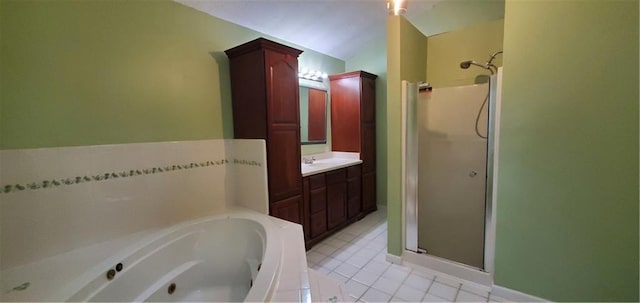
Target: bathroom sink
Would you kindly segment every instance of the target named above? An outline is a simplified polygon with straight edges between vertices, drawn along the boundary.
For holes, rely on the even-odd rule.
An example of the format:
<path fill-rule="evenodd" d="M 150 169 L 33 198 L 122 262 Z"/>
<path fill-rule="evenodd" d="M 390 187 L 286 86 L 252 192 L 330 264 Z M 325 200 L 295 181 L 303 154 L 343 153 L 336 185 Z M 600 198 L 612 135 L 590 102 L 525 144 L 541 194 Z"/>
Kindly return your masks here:
<path fill-rule="evenodd" d="M 335 158 L 329 158 L 327 159 L 322 159 L 314 160 L 313 163 L 303 163 L 303 166 L 321 166 L 334 165 L 338 165 L 344 163 L 345 161 L 349 161 L 353 159 Z"/>
<path fill-rule="evenodd" d="M 337 169 L 354 165 L 362 163 L 362 162 L 359 158 L 359 154 L 353 153 L 357 156 L 343 157 L 325 157 L 314 160 L 313 163 L 309 164 L 302 163 L 301 168 L 302 176 L 304 177 L 315 174 Z"/>

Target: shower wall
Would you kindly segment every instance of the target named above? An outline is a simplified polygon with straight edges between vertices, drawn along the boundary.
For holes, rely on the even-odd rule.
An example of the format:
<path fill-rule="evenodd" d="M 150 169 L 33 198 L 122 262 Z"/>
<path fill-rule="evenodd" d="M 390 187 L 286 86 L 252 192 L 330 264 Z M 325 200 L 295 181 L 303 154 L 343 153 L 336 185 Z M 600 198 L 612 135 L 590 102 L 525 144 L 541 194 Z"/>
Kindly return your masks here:
<path fill-rule="evenodd" d="M 486 179 L 487 140 L 479 137 L 475 130 L 476 118 L 488 91 L 488 84 L 435 89 L 431 92 L 420 93 L 418 104 L 418 247 L 426 250 L 428 254 L 462 263 L 479 268 L 483 267 Z M 478 128 L 480 134 L 487 137 L 488 104 L 484 105 L 480 114 Z"/>

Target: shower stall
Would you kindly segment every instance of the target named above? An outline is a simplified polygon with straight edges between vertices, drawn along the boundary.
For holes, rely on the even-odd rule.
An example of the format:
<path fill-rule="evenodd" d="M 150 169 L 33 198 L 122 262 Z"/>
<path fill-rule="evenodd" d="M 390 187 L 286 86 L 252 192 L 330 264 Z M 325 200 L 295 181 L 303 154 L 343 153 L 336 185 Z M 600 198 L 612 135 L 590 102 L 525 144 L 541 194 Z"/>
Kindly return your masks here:
<path fill-rule="evenodd" d="M 499 115 L 499 87 L 501 80 L 501 70 L 491 64 L 495 54 L 484 65 L 471 61 L 461 62 L 460 67 L 465 69 L 475 65 L 482 67 L 491 72 L 492 76 L 483 76 L 487 83 L 420 91 L 417 84 L 403 81 L 403 165 L 405 241 L 405 252 L 403 256 L 406 260 L 485 285 L 491 284 L 495 235 L 495 205 L 493 197 L 495 176 L 497 172 L 494 161 L 497 151 L 497 133 L 496 122 Z"/>

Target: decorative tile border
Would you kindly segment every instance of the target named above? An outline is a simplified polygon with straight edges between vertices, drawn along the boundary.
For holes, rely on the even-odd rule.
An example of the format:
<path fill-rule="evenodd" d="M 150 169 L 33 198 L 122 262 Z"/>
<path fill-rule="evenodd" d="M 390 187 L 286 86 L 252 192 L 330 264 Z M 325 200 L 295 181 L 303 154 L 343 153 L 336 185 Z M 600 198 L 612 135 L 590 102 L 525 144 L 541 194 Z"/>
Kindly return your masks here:
<path fill-rule="evenodd" d="M 64 185 L 69 185 L 114 179 L 169 172 L 179 170 L 185 170 L 189 169 L 213 166 L 218 166 L 228 164 L 254 166 L 261 167 L 262 163 L 252 160 L 234 159 L 232 160 L 224 159 L 212 161 L 200 162 L 193 162 L 186 164 L 182 164 L 170 165 L 162 167 L 155 167 L 143 169 L 134 169 L 127 171 L 114 172 L 85 176 L 78 176 L 70 178 L 53 179 L 35 182 L 19 184 L 9 184 L 0 186 L 0 194 L 5 193 L 19 192 L 26 190 L 34 190 L 48 188 L 52 188 Z"/>

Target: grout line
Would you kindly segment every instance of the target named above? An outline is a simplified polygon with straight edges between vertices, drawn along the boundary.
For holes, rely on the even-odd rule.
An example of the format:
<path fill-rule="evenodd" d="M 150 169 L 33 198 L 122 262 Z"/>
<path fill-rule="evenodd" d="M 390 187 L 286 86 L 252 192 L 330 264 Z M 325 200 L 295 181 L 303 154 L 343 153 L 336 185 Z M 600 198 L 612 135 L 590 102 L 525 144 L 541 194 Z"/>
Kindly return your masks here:
<path fill-rule="evenodd" d="M 363 223 L 354 227 L 354 225 L 347 227 L 339 232 L 346 232 L 356 236 L 349 241 L 341 240 L 347 243 L 338 248 L 329 255 L 316 251 L 315 252 L 326 257 L 321 259 L 314 265 L 319 265 L 328 258 L 332 258 L 332 256 L 336 251 L 347 247 L 348 246 L 362 249 L 374 240 L 380 235 L 388 230 L 386 227 L 372 237 L 366 240 L 364 245 L 357 245 L 354 241 L 359 241 L 363 239 L 363 236 L 373 231 L 386 223 L 386 219 L 383 215 L 372 223 Z M 348 278 L 343 284 L 345 285 L 352 280 L 367 287 L 363 293 L 355 299 L 356 303 L 368 291 L 374 287 L 358 282 L 352 278 L 376 258 L 375 257 L 384 251 L 387 245 L 376 250 L 376 254 L 372 257 L 362 266 L 356 266 L 346 261 L 357 253 L 357 249 L 347 257 L 344 261 L 333 258 L 341 263 L 325 274 L 328 275 L 334 272 L 339 275 L 346 277 L 334 270 L 346 263 L 355 267 L 358 267 L 358 271 L 353 276 Z M 372 282 L 372 285 L 380 279 L 391 266 L 389 264 L 384 271 L 378 275 L 377 279 Z M 325 244 L 329 246 L 336 247 L 325 242 L 336 236 L 334 235 L 317 244 L 320 245 Z M 413 270 L 412 267 L 408 276 L 407 275 L 396 291 L 400 288 Z M 359 232 L 349 229 L 352 227 L 361 231 Z M 347 296 L 351 296 L 348 292 L 350 291 L 347 288 Z M 356 224 L 364 221 L 359 221 L 353 224 Z M 384 262 L 389 263 L 385 259 Z M 313 248 L 310 252 L 314 251 Z"/>
<path fill-rule="evenodd" d="M 431 282 L 424 295 L 423 296 L 420 301 L 423 302 L 426 297 L 426 296 L 429 292 L 429 291 L 432 287 L 435 282 L 435 280 L 437 276 L 435 274 L 434 276 L 431 281 Z"/>
<path fill-rule="evenodd" d="M 461 289 L 462 285 L 462 283 L 459 283 L 456 294 L 453 300 L 453 302 L 456 302 L 457 299 Z"/>
<path fill-rule="evenodd" d="M 349 280 L 353 280 L 353 281 L 364 285 L 368 287 L 367 288 L 357 299 L 356 297 L 356 301 L 360 300 L 361 297 L 368 291 L 372 288 L 373 284 L 379 280 L 390 267 L 389 265 L 384 271 L 380 273 L 376 279 L 371 283 L 371 286 L 364 284 L 355 280 L 354 281 L 352 276 Z M 360 270 L 362 270 L 376 257 L 374 256 L 362 266 L 358 272 L 360 272 Z M 384 251 L 384 248 L 383 248 L 378 251 L 379 254 L 383 249 Z"/>
<path fill-rule="evenodd" d="M 388 302 L 391 302 L 391 299 L 393 299 L 399 290 L 401 288 L 412 273 L 413 272 L 413 268 L 410 268 L 410 270 L 406 277 L 404 278 L 398 287 L 391 296 Z"/>
<path fill-rule="evenodd" d="M 333 258 L 341 263 L 336 266 L 336 267 L 330 270 L 326 273 L 327 275 L 333 272 L 335 272 L 335 269 L 341 266 L 346 263 L 355 267 L 356 266 L 350 263 L 348 263 L 346 259 L 344 261 Z M 364 268 L 367 264 L 373 260 L 373 257 L 362 266 L 358 268 L 358 272 Z M 331 255 L 329 255 L 319 261 L 317 265 L 318 265 L 324 261 L 328 258 L 331 258 Z M 349 243 L 351 244 L 346 244 L 342 247 L 337 249 L 336 251 L 344 247 L 349 246 L 355 245 L 355 243 Z M 357 252 L 352 252 L 347 259 L 348 259 L 354 256 Z M 353 275 L 352 277 L 345 277 L 348 278 L 347 282 L 352 279 Z M 381 251 L 385 248 L 381 248 L 380 251 Z M 324 255 L 323 253 L 317 252 L 318 253 Z M 340 273 L 336 272 L 336 273 L 341 275 Z M 356 245 L 356 247 L 360 247 L 358 246 Z M 322 243 L 325 241 L 321 242 Z"/>
<path fill-rule="evenodd" d="M 370 289 L 372 288 L 373 284 L 378 281 L 391 266 L 389 265 L 384 271 L 380 273 L 376 279 L 371 284 L 371 286 L 361 283 L 355 280 L 354 281 L 364 285 L 368 287 L 367 288 L 356 300 L 357 301 Z M 361 267 L 360 270 L 362 270 L 376 257 L 374 256 Z M 383 248 L 378 251 L 379 254 L 384 248 Z M 352 278 L 349 279 L 352 280 Z"/>

